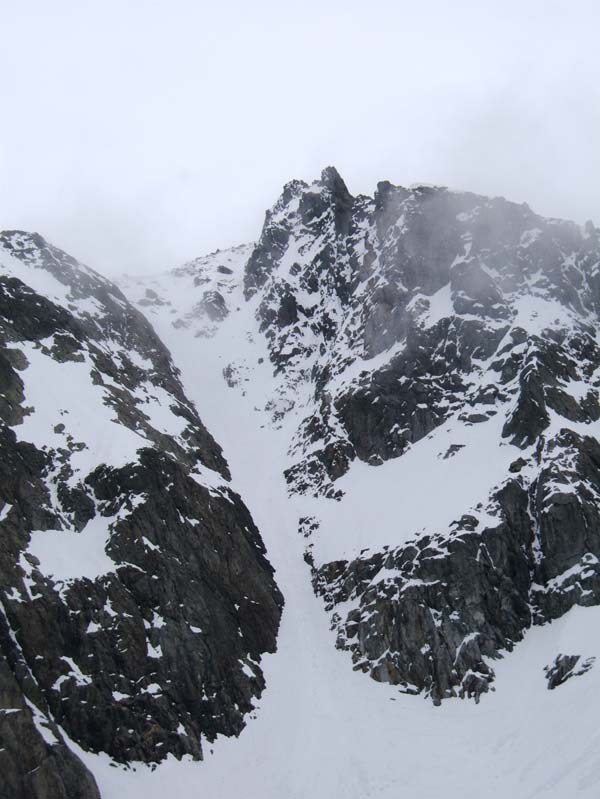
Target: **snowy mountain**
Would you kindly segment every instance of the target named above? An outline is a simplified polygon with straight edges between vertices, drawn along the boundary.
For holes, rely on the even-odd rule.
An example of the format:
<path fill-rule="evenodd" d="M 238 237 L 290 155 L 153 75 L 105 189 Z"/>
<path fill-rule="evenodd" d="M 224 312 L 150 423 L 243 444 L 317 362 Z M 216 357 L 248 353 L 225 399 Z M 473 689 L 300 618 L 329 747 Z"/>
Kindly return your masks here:
<path fill-rule="evenodd" d="M 190 518 L 223 531 L 220 500 L 226 495 L 234 507 L 238 534 L 231 543 L 231 557 L 251 540 L 232 581 L 220 544 L 206 542 L 218 555 L 200 602 L 193 587 L 183 596 L 170 639 L 174 652 L 192 602 L 210 655 L 208 686 L 218 673 L 225 696 L 204 711 L 172 693 L 208 655 L 192 650 L 188 658 L 165 659 L 167 644 L 144 625 L 148 648 L 160 645 L 159 696 L 172 715 L 145 747 L 136 737 L 123 749 L 107 737 L 89 740 L 91 710 L 78 727 L 50 701 L 55 683 L 43 682 L 49 717 L 96 778 L 103 796 L 161 797 L 170 789 L 182 796 L 342 797 L 453 796 L 597 796 L 600 780 L 597 721 L 600 582 L 600 342 L 600 229 L 540 217 L 524 205 L 438 187 L 379 184 L 373 197 L 351 195 L 338 173 L 330 167 L 314 183 L 290 182 L 266 217 L 258 242 L 201 257 L 163 275 L 122 278 L 119 288 L 149 321 L 174 358 L 119 291 L 49 246 L 21 234 L 4 236 L 7 268 L 36 292 L 35 303 L 58 302 L 54 285 L 27 283 L 24 264 L 36 278 L 76 270 L 62 305 L 86 332 L 74 335 L 89 365 L 78 392 L 104 391 L 95 415 L 116 409 L 99 432 L 82 410 L 41 396 L 37 404 L 8 384 L 8 424 L 20 440 L 55 458 L 54 407 L 81 425 L 71 441 L 85 440 L 91 469 L 74 459 L 68 489 L 81 488 L 113 525 L 94 550 L 94 569 L 71 546 L 61 554 L 62 582 L 57 582 L 54 541 L 44 548 L 41 533 L 60 534 L 35 519 L 21 538 L 21 579 L 54 580 L 53 606 L 78 585 L 104 584 L 103 557 L 122 565 L 111 578 L 121 583 L 131 564 L 158 570 L 170 558 L 175 514 L 164 515 L 162 496 L 140 521 L 119 514 L 137 512 L 138 483 L 120 477 L 107 503 L 95 474 L 126 468 L 103 449 L 108 424 L 146 439 L 137 455 L 148 480 L 157 470 L 148 453 L 190 478 L 176 500 L 189 501 L 188 486 L 205 485 L 211 499 L 200 515 L 176 505 L 187 525 L 177 533 L 188 543 Z M 55 362 L 56 330 L 18 339 L 11 327 L 8 348 L 19 348 L 31 365 L 31 350 Z M 81 531 L 81 520 L 55 489 L 54 466 L 40 480 L 62 524 Z M 127 690 L 115 683 L 110 690 L 130 694 L 128 723 L 137 731 L 146 708 L 132 675 Z M 243 606 L 221 616 L 235 589 L 258 603 L 242 628 Z M 162 549 L 150 549 L 154 563 L 134 561 L 131 543 L 140 533 Z M 224 449 L 234 482 L 254 521 L 230 490 L 221 450 L 198 420 L 196 409 Z M 47 427 L 28 428 L 27 402 L 49 411 Z M 201 734 L 212 743 L 202 765 L 189 761 L 201 752 L 182 743 Z M 160 760 L 157 770 L 111 768 L 111 763 Z M 269 563 L 286 602 L 274 655 L 274 643 L 281 603 Z M 26 252 L 31 247 L 50 267 L 30 269 Z M 85 675 L 99 680 L 70 650 L 63 653 Z M 139 615 L 150 625 L 145 596 L 135 595 Z M 133 373 L 132 351 L 153 362 Z M 80 296 L 81 274 L 100 281 Z M 159 522 L 165 537 L 155 541 L 146 531 Z M 172 475 L 159 485 L 162 493 L 180 483 Z M 172 402 L 186 410 L 186 434 Z M 36 603 L 21 590 L 19 609 Z M 168 595 L 159 614 L 169 626 Z M 85 623 L 109 624 L 84 611 Z M 203 559 L 194 579 L 207 579 Z M 96 350 L 118 365 L 109 370 Z M 11 355 L 15 376 L 22 357 Z"/>

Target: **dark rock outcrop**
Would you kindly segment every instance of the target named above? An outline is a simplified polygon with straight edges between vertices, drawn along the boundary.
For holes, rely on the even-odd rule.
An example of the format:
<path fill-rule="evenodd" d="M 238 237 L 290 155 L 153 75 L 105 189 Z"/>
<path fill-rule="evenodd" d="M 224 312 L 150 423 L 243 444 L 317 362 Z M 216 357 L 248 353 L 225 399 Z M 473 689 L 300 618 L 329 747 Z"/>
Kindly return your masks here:
<path fill-rule="evenodd" d="M 579 676 L 590 670 L 593 666 L 595 661 L 594 657 L 588 658 L 582 661 L 580 655 L 567 655 L 559 654 L 550 666 L 545 666 L 544 671 L 548 685 L 548 689 L 552 690 L 561 685 L 573 676 Z"/>
<path fill-rule="evenodd" d="M 324 597 L 338 633 L 338 646 L 351 651 L 355 665 L 378 680 L 399 684 L 409 691 L 426 691 L 436 702 L 451 695 L 478 695 L 487 690 L 494 677 L 489 661 L 504 651 L 510 651 L 531 624 L 540 624 L 563 615 L 574 605 L 597 605 L 600 597 L 600 520 L 598 513 L 600 494 L 600 449 L 597 440 L 564 429 L 537 452 L 535 478 L 510 477 L 493 498 L 492 513 L 498 518 L 497 526 L 481 528 L 478 518 L 466 514 L 449 529 L 434 536 L 421 535 L 404 546 L 354 560 L 328 563 L 313 569 L 315 590 Z M 336 612 L 336 605 L 350 602 L 354 606 L 342 616 Z"/>
<path fill-rule="evenodd" d="M 220 449 L 186 398 L 169 354 L 147 322 L 114 286 L 35 235 L 12 231 L 0 235 L 0 688 L 3 746 L 0 767 L 13 796 L 95 799 L 98 794 L 92 777 L 70 750 L 61 730 L 87 751 L 108 753 L 116 762 L 157 762 L 169 755 L 202 757 L 202 741 L 239 733 L 265 683 L 259 663 L 263 652 L 274 651 L 282 601 L 259 534 L 241 498 L 230 489 L 228 467 Z"/>

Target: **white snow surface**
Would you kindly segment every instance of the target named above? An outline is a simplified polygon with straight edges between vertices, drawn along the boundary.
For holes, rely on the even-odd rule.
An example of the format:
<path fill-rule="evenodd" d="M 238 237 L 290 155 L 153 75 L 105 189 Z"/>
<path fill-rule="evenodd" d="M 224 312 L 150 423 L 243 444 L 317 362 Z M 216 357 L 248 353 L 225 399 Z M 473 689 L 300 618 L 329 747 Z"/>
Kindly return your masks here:
<path fill-rule="evenodd" d="M 149 444 L 146 439 L 118 422 L 115 411 L 105 403 L 106 394 L 103 387 L 92 382 L 90 374 L 93 365 L 86 351 L 83 361 L 58 362 L 30 342 L 19 342 L 19 348 L 25 355 L 30 365 L 19 374 L 24 383 L 25 405 L 32 410 L 24 418 L 23 423 L 14 428 L 19 440 L 34 443 L 39 449 L 65 447 L 65 433 L 72 435 L 75 442 L 85 443 L 85 447 L 71 454 L 71 467 L 74 472 L 71 483 L 83 478 L 101 462 L 116 468 L 136 460 L 136 450 Z M 62 422 L 67 429 L 63 432 L 55 432 L 55 426 Z M 49 347 L 53 343 L 50 337 L 42 342 Z"/>
<path fill-rule="evenodd" d="M 386 546 L 399 546 L 420 532 L 435 533 L 446 530 L 467 511 L 485 521 L 488 515 L 476 506 L 480 504 L 485 508 L 492 489 L 505 479 L 508 467 L 522 452 L 508 443 L 499 443 L 505 414 L 499 413 L 486 422 L 468 427 L 452 418 L 408 450 L 403 456 L 374 467 L 358 460 L 353 462 L 348 472 L 335 483 L 345 493 L 340 502 L 302 498 L 302 505 L 321 523 L 311 551 L 317 565 L 340 559 L 352 559 L 365 550 L 380 551 Z M 445 457 L 453 444 L 462 447 L 453 455 Z"/>
<path fill-rule="evenodd" d="M 114 570 L 116 564 L 106 553 L 105 549 L 109 536 L 108 519 L 97 515 L 94 519 L 88 521 L 83 531 L 79 533 L 72 530 L 55 530 L 33 531 L 27 551 L 39 559 L 42 572 L 56 581 L 63 581 L 85 577 L 92 580 L 101 575 Z"/>
<path fill-rule="evenodd" d="M 252 301 L 230 316 L 210 339 L 195 339 L 191 330 L 172 327 L 170 314 L 154 307 L 151 320 L 181 369 L 185 391 L 195 402 L 203 421 L 223 447 L 233 475 L 233 484 L 249 507 L 264 540 L 286 602 L 276 652 L 262 659 L 267 689 L 239 739 L 220 738 L 212 745 L 204 741 L 205 763 L 168 759 L 152 771 L 142 766 L 126 769 L 112 767 L 106 756 L 77 751 L 95 774 L 104 799 L 164 799 L 164 795 L 204 799 L 368 799 L 435 799 L 476 799 L 598 797 L 600 793 L 600 731 L 597 720 L 600 667 L 549 692 L 542 669 L 560 653 L 600 658 L 600 608 L 576 608 L 554 623 L 530 630 L 514 652 L 493 664 L 496 674 L 495 689 L 478 704 L 454 698 L 435 708 L 428 699 L 408 696 L 352 670 L 348 654 L 337 650 L 321 600 L 315 597 L 303 556 L 305 541 L 297 534 L 298 516 L 315 511 L 329 532 L 321 537 L 319 558 L 345 557 L 364 543 L 366 532 L 373 547 L 398 544 L 423 525 L 423 509 L 427 508 L 427 524 L 447 524 L 451 516 L 482 500 L 516 453 L 508 444 L 489 453 L 490 442 L 497 439 L 501 416 L 463 430 L 458 441 L 451 423 L 445 425 L 398 460 L 375 468 L 356 463 L 340 484 L 347 493 L 342 503 L 289 496 L 282 471 L 288 465 L 287 446 L 298 420 L 291 415 L 278 430 L 269 425 L 268 415 L 258 411 L 276 387 L 262 338 L 257 334 Z M 221 369 L 233 360 L 249 363 L 252 377 L 241 390 L 227 387 Z M 444 499 L 434 505 L 416 490 L 424 468 Z M 442 454 L 453 442 L 466 446 L 446 461 Z M 469 481 L 454 479 L 453 473 L 469 474 Z M 177 289 L 174 280 L 168 289 L 172 302 Z M 486 452 L 488 469 L 477 471 Z"/>

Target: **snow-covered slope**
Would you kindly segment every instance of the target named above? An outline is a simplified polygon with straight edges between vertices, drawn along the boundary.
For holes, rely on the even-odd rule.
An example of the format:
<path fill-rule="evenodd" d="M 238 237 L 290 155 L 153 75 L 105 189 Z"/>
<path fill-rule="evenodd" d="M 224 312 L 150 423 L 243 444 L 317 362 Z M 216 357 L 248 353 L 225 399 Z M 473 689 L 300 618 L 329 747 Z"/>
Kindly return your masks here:
<path fill-rule="evenodd" d="M 93 764 L 108 797 L 138 788 L 153 797 L 174 783 L 183 794 L 317 797 L 418 796 L 596 796 L 600 779 L 595 711 L 600 643 L 596 635 L 600 549 L 597 336 L 599 243 L 597 229 L 538 217 L 525 206 L 432 188 L 401 189 L 381 183 L 374 198 L 352 197 L 333 169 L 313 184 L 288 183 L 247 263 L 235 263 L 225 302 L 228 311 L 205 338 L 173 320 L 166 308 L 192 307 L 193 271 L 124 283 L 133 300 L 143 300 L 149 285 L 158 299 L 144 309 L 181 368 L 185 387 L 227 451 L 233 474 L 262 533 L 286 601 L 277 654 L 266 662 L 267 685 L 258 713 L 238 741 L 216 741 L 214 755 L 200 768 L 174 762 L 151 775 L 127 775 Z M 408 694 L 420 691 L 441 698 L 487 693 L 479 704 L 450 699 L 438 707 Z M 220 264 L 236 260 L 226 251 L 203 260 L 203 279 L 217 279 Z M 352 652 L 353 662 L 334 645 Z"/>
<path fill-rule="evenodd" d="M 168 319 L 171 325 L 186 332 L 189 337 L 210 337 L 215 334 L 220 324 L 230 313 L 239 311 L 243 299 L 241 275 L 255 245 L 241 245 L 225 251 L 218 251 L 191 261 L 165 275 L 140 278 L 125 275 L 119 283 L 130 298 L 135 298 L 137 306 L 151 318 L 158 316 Z"/>
<path fill-rule="evenodd" d="M 127 302 L 119 289 L 35 235 L 12 231 L 0 234 L 0 587 L 0 701 L 0 774 L 8 797 L 94 797 L 94 784 L 65 744 L 68 735 L 86 750 L 106 752 L 118 762 L 157 762 L 171 754 L 203 757 L 203 743 L 219 734 L 238 734 L 265 684 L 259 661 L 265 650 L 273 650 L 282 601 L 258 532 L 245 506 L 229 485 L 229 469 L 221 451 L 185 394 L 168 352 L 142 315 Z"/>
<path fill-rule="evenodd" d="M 198 764 L 176 748 L 152 770 L 115 768 L 107 747 L 98 755 L 76 729 L 69 744 L 96 778 L 104 799 L 126 796 L 162 799 L 166 793 L 224 799 L 236 797 L 431 797 L 596 797 L 600 788 L 597 719 L 600 581 L 600 346 L 598 340 L 600 242 L 597 228 L 537 217 L 527 206 L 434 187 L 402 188 L 380 183 L 373 197 L 354 197 L 331 167 L 315 183 L 291 182 L 268 214 L 257 244 L 214 253 L 163 275 L 122 279 L 121 288 L 147 317 L 180 371 L 182 389 L 225 450 L 232 476 L 261 535 L 285 602 L 276 651 L 260 662 L 267 687 L 239 738 L 217 735 Z M 172 457 L 187 457 L 175 430 L 164 428 Z"/>

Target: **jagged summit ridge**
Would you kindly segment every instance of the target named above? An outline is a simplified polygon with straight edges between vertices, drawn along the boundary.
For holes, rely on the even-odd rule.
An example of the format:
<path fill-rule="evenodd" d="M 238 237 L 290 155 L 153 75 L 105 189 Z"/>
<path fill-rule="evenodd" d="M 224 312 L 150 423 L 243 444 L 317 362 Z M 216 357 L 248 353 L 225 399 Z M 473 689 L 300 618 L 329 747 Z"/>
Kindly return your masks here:
<path fill-rule="evenodd" d="M 521 306 L 529 297 L 558 302 L 559 311 L 592 323 L 598 307 L 597 230 L 588 224 L 583 231 L 575 224 L 539 218 L 525 206 L 475 195 L 421 187 L 411 190 L 380 183 L 374 198 L 344 196 L 345 222 L 339 223 L 338 206 L 325 180 L 311 185 L 296 183 L 294 196 L 285 191 L 268 218 L 258 244 L 246 268 L 245 287 L 263 286 L 259 316 L 270 338 L 272 359 L 291 381 L 297 373 L 301 381 L 313 370 L 319 391 L 333 378 L 339 378 L 351 362 L 369 370 L 369 361 L 396 346 L 407 347 L 412 339 L 439 321 L 460 316 L 465 335 L 475 335 L 485 322 L 485 337 L 506 332 L 501 322 L 515 323 Z M 323 470 L 328 466 L 312 458 L 312 468 Z M 411 409 L 412 423 L 421 428 L 415 408 Z M 563 259 L 566 252 L 572 254 L 572 262 Z M 548 303 L 541 305 L 551 313 Z"/>

